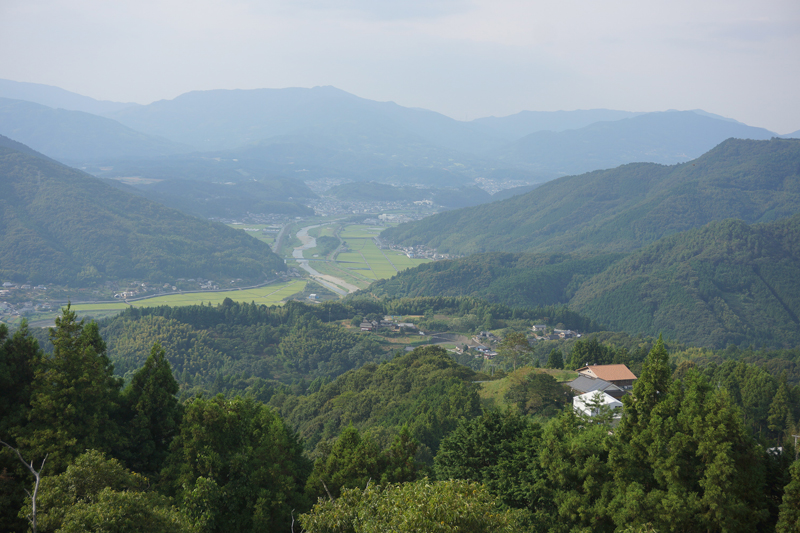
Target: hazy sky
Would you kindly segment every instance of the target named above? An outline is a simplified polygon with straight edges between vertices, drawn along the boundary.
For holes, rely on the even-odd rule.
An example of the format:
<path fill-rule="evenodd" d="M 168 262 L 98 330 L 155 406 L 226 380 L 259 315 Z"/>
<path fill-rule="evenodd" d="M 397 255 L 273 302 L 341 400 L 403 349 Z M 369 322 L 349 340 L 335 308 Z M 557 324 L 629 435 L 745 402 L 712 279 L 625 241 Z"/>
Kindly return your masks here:
<path fill-rule="evenodd" d="M 189 90 L 332 85 L 362 97 L 435 110 L 461 120 L 533 110 L 608 108 L 641 111 L 699 108 L 784 134 L 800 128 L 800 0 L 590 0 L 473 0 L 0 0 L 0 78 L 54 85 L 99 99 L 145 103 L 172 98 Z"/>

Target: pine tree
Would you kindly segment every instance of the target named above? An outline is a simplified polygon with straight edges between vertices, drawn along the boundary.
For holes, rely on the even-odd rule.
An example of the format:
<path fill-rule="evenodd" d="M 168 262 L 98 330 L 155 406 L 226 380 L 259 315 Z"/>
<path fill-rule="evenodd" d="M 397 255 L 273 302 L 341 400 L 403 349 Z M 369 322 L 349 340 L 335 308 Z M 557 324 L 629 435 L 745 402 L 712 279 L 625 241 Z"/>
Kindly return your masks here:
<path fill-rule="evenodd" d="M 29 333 L 27 322 L 23 321 L 15 333 L 9 339 L 9 333 L 5 324 L 0 324 L 0 440 L 16 446 L 16 437 L 22 433 L 27 420 L 34 376 L 37 365 L 41 363 L 42 354 L 37 341 Z M 0 523 L 6 531 L 25 531 L 27 527 L 24 519 L 18 516 L 19 509 L 26 497 L 25 489 L 30 488 L 31 473 L 25 468 L 11 449 L 0 445 Z"/>

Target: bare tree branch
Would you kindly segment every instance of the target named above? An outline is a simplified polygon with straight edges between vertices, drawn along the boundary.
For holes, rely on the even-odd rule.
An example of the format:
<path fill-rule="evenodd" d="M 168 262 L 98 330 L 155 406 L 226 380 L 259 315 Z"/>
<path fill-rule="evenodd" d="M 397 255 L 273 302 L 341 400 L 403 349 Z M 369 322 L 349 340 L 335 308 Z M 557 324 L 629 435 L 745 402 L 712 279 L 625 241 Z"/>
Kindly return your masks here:
<path fill-rule="evenodd" d="M 334 501 L 334 499 L 331 494 L 323 479 L 322 483 L 329 497 L 330 501 Z"/>
<path fill-rule="evenodd" d="M 14 451 L 19 459 L 30 471 L 35 478 L 35 482 L 33 496 L 26 488 L 25 491 L 32 500 L 32 515 L 29 521 L 31 524 L 33 533 L 37 533 L 37 496 L 40 482 L 41 474 L 47 458 L 48 454 L 46 454 L 43 460 L 38 472 L 33 468 L 33 461 L 27 463 L 23 458 L 19 450 L 4 441 L 0 440 L 0 444 L 1 444 Z"/>

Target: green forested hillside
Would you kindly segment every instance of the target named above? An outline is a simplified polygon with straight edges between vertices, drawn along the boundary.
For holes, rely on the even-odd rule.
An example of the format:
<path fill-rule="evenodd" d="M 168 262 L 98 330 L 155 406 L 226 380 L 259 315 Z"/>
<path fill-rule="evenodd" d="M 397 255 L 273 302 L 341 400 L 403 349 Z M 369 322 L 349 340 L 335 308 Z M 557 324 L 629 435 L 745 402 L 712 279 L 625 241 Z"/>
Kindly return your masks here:
<path fill-rule="evenodd" d="M 440 214 L 385 230 L 381 237 L 386 241 L 404 245 L 424 244 L 441 252 L 466 254 L 493 251 L 518 252 L 548 251 L 625 252 L 637 249 L 664 236 L 701 226 L 711 221 L 735 217 L 750 223 L 776 220 L 800 212 L 800 141 L 788 139 L 757 141 L 729 139 L 694 161 L 672 166 L 640 163 L 625 165 L 615 169 L 561 178 L 545 184 L 531 192 L 502 201 Z"/>
<path fill-rule="evenodd" d="M 119 315 L 100 322 L 100 331 L 108 346 L 109 357 L 118 375 L 128 377 L 143 364 L 151 346 L 157 341 L 165 352 L 184 394 L 203 392 L 232 394 L 248 392 L 266 402 L 276 392 L 286 387 L 303 392 L 308 387 L 315 389 L 344 372 L 387 359 L 404 346 L 372 334 L 363 334 L 356 328 L 346 328 L 337 322 L 370 317 L 415 315 L 418 326 L 427 331 L 455 331 L 468 334 L 484 329 L 502 328 L 513 325 L 525 328 L 532 321 L 542 321 L 584 331 L 596 331 L 598 326 L 586 318 L 563 307 L 515 308 L 464 297 L 407 298 L 377 300 L 370 297 L 327 302 L 316 306 L 290 301 L 284 306 L 268 306 L 227 301 L 217 306 L 203 305 L 180 307 L 130 308 Z M 45 330 L 35 329 L 34 333 L 46 351 L 53 350 Z M 453 318 L 449 322 L 441 320 L 442 314 Z M 420 337 L 413 343 L 425 342 L 429 337 Z"/>
<path fill-rule="evenodd" d="M 555 305 L 566 304 L 582 283 L 624 256 L 624 254 L 605 254 L 583 257 L 566 254 L 518 254 L 498 253 L 476 254 L 462 259 L 431 262 L 402 272 L 389 279 L 379 280 L 363 291 L 381 297 L 413 297 L 437 295 L 446 296 L 470 296 L 514 306 Z"/>
<path fill-rule="evenodd" d="M 418 348 L 408 354 L 393 359 L 380 365 L 371 363 L 341 376 L 318 391 L 305 396 L 275 395 L 270 402 L 303 438 L 307 447 L 311 449 L 319 442 L 336 436 L 350 424 L 361 430 L 382 428 L 391 434 L 404 425 L 408 426 L 413 436 L 432 450 L 436 450 L 441 439 L 454 428 L 460 417 L 473 417 L 480 412 L 477 385 L 469 383 L 476 379 L 473 371 L 456 363 L 443 348 L 432 346 Z"/>
<path fill-rule="evenodd" d="M 83 324 L 67 309 L 51 332 L 52 354 L 42 353 L 25 325 L 13 335 L 0 323 L 0 440 L 11 449 L 0 447 L 0 521 L 6 531 L 23 532 L 35 506 L 40 531 L 196 532 L 201 531 L 287 531 L 298 521 L 310 532 L 355 531 L 366 523 L 375 530 L 507 532 L 630 531 L 796 531 L 800 498 L 800 468 L 792 445 L 800 410 L 798 378 L 738 361 L 734 348 L 695 357 L 697 349 L 673 355 L 684 358 L 675 370 L 663 339 L 632 352 L 591 339 L 575 341 L 571 361 L 634 358 L 639 364 L 639 378 L 624 403 L 621 420 L 601 409 L 590 417 L 567 408 L 531 417 L 515 409 L 481 410 L 477 392 L 487 378 L 455 363 L 440 347 L 423 347 L 380 364 L 369 364 L 305 391 L 278 391 L 267 406 L 256 397 L 197 396 L 179 401 L 175 395 L 179 388 L 161 346 L 154 344 L 127 384 L 116 378 L 97 324 Z M 177 310 L 171 318 L 189 319 L 211 334 L 222 315 L 230 326 L 244 326 L 259 314 L 258 306 L 226 306 Z M 511 402 L 533 408 L 544 392 L 563 403 L 565 390 L 545 374 L 535 374 L 509 388 Z M 334 308 L 291 306 L 279 319 L 347 308 L 340 303 Z M 30 469 L 43 475 L 35 493 Z M 240 331 L 237 337 L 248 342 L 255 331 Z M 435 298 L 402 305 L 436 305 Z M 727 359 L 718 366 L 708 357 Z"/>
<path fill-rule="evenodd" d="M 741 221 L 729 220 L 712 223 L 702 228 L 665 238 L 620 261 L 582 285 L 570 302 L 572 308 L 604 322 L 611 328 L 634 332 L 663 332 L 671 337 L 696 345 L 721 347 L 730 343 L 790 347 L 800 342 L 800 213 L 791 218 L 772 223 L 749 226 Z"/>
<path fill-rule="evenodd" d="M 790 348 L 800 343 L 800 218 L 799 214 L 776 222 L 750 225 L 738 220 L 724 220 L 664 238 L 631 255 L 609 254 L 582 258 L 569 255 L 477 254 L 463 259 L 430 263 L 375 283 L 365 291 L 381 297 L 424 296 L 434 294 L 472 296 L 515 306 L 564 305 L 613 330 L 656 335 L 661 332 L 674 339 L 697 346 L 725 347 L 728 343 Z"/>
<path fill-rule="evenodd" d="M 241 232 L 183 214 L 143 198 L 123 192 L 79 171 L 38 156 L 0 146 L 0 278 L 13 281 L 78 286 L 89 286 L 109 280 L 136 279 L 156 282 L 173 280 L 178 277 L 196 278 L 261 280 L 286 267 L 267 245 Z"/>
<path fill-rule="evenodd" d="M 467 332 L 491 323 L 500 327 L 505 319 L 530 320 L 544 319 L 583 331 L 593 331 L 597 326 L 579 315 L 557 307 L 515 309 L 470 298 L 448 298 L 439 297 L 375 301 L 370 298 L 352 298 L 344 302 L 327 302 L 319 306 L 290 302 L 281 307 L 239 303 L 228 300 L 218 306 L 131 308 L 114 318 L 101 322 L 101 332 L 109 346 L 109 356 L 119 375 L 127 375 L 142 365 L 149 346 L 156 342 L 162 346 L 184 392 L 252 392 L 267 401 L 278 384 L 305 386 L 317 379 L 317 385 L 368 362 L 378 362 L 390 357 L 397 347 L 373 335 L 363 335 L 356 329 L 348 329 L 330 321 L 350 320 L 357 316 L 376 315 L 428 315 L 432 320 L 420 321 L 420 327 L 440 327 L 433 317 L 436 313 L 462 317 L 462 323 L 473 325 Z"/>

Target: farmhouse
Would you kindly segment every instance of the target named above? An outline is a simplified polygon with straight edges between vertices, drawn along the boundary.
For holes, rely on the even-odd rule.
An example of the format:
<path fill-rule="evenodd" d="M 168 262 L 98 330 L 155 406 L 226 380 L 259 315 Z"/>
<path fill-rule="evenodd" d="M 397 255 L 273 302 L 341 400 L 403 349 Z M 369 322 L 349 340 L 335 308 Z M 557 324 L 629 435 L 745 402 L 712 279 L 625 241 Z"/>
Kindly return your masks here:
<path fill-rule="evenodd" d="M 639 379 L 623 364 L 613 364 L 611 365 L 589 365 L 576 370 L 579 374 L 593 378 L 597 378 L 611 383 L 624 390 L 628 390 L 632 388 L 634 380 Z"/>
<path fill-rule="evenodd" d="M 603 392 L 611 396 L 617 400 L 626 394 L 626 391 L 611 382 L 581 374 L 576 378 L 567 384 L 573 392 L 579 395 L 597 391 Z"/>

